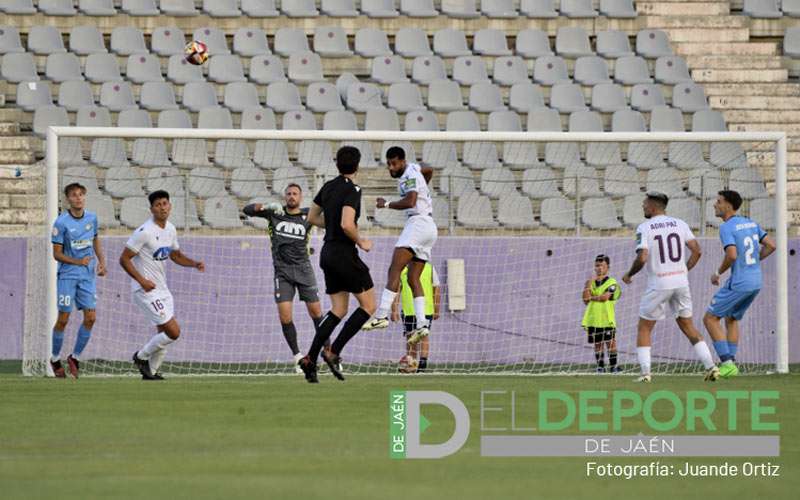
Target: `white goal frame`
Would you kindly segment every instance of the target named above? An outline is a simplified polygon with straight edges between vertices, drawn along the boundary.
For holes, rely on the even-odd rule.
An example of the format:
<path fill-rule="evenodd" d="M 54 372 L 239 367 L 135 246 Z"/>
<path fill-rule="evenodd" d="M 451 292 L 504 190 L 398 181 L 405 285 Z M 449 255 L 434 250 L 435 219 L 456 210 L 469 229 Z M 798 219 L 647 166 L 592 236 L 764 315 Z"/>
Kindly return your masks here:
<path fill-rule="evenodd" d="M 273 140 L 382 141 L 441 141 L 514 142 L 535 140 L 539 142 L 725 142 L 774 143 L 775 167 L 776 251 L 775 256 L 777 272 L 776 343 L 776 356 L 775 373 L 787 373 L 789 369 L 788 343 L 788 240 L 787 217 L 787 138 L 785 132 L 642 132 L 636 133 L 588 132 L 431 132 L 353 131 L 269 130 L 238 129 L 234 130 L 92 127 L 78 127 L 50 126 L 46 136 L 46 197 L 47 223 L 43 235 L 49 244 L 51 228 L 58 215 L 59 200 L 58 175 L 58 138 L 63 137 L 90 138 L 124 138 Z M 57 265 L 52 256 L 52 245 L 47 244 L 47 288 L 46 329 L 55 323 L 57 316 Z M 41 333 L 47 337 L 48 353 L 52 339 L 49 330 Z M 32 375 L 24 368 L 26 364 L 23 358 L 23 374 Z M 49 373 L 49 364 L 44 362 Z"/>

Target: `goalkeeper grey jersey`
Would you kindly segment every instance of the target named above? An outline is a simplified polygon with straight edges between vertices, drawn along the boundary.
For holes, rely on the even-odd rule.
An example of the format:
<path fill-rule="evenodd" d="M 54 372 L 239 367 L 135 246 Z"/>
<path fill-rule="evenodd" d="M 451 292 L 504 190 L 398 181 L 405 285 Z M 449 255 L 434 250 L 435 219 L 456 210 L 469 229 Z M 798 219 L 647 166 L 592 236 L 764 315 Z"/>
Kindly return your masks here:
<path fill-rule="evenodd" d="M 256 212 L 253 205 L 248 205 L 243 210 L 246 216 L 266 218 L 269 225 L 268 230 L 271 240 L 272 254 L 275 267 L 281 266 L 305 264 L 309 263 L 309 251 L 308 242 L 311 225 L 308 221 L 308 208 L 302 208 L 298 214 L 288 214 L 278 215 L 263 207 L 261 211 Z"/>

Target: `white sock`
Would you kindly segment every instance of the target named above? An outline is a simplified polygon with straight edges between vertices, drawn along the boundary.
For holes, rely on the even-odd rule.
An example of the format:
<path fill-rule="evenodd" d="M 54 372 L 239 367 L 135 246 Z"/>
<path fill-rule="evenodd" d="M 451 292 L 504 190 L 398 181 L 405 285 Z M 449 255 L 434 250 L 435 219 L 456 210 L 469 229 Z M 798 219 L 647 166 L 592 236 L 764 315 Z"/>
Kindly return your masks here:
<path fill-rule="evenodd" d="M 429 325 L 425 314 L 426 304 L 426 300 L 424 296 L 421 297 L 414 297 L 413 301 L 415 310 L 416 322 L 417 328 L 421 328 Z"/>
<path fill-rule="evenodd" d="M 150 355 L 149 361 L 150 369 L 153 374 L 157 373 L 161 365 L 166 354 L 166 347 L 157 350 Z"/>
<path fill-rule="evenodd" d="M 651 370 L 651 346 L 644 346 L 642 347 L 637 347 L 637 356 L 641 369 L 642 375 L 649 375 Z"/>
<path fill-rule="evenodd" d="M 149 360 L 152 354 L 157 350 L 162 349 L 174 341 L 165 334 L 166 333 L 161 332 L 154 335 L 146 345 L 139 351 L 137 355 L 140 359 Z"/>
<path fill-rule="evenodd" d="M 387 318 L 397 293 L 387 289 L 384 289 L 381 298 L 381 302 L 377 312 L 375 316 L 377 318 Z"/>
<path fill-rule="evenodd" d="M 701 341 L 696 343 L 693 347 L 697 356 L 701 361 L 706 369 L 709 369 L 715 365 L 709 348 L 705 341 Z"/>

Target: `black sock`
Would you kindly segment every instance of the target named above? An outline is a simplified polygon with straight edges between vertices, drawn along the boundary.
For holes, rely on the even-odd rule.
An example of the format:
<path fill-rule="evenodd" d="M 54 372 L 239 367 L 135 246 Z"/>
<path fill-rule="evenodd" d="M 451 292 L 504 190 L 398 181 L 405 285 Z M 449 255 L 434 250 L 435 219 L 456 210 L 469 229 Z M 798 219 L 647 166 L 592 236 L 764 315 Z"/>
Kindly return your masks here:
<path fill-rule="evenodd" d="M 324 316 L 323 316 L 316 318 L 312 318 L 313 324 L 314 322 L 315 335 L 319 328 L 319 324 Z M 330 347 L 330 340 L 329 338 L 325 340 L 324 345 L 325 349 Z"/>
<path fill-rule="evenodd" d="M 604 356 L 604 352 L 602 351 L 595 351 L 595 356 L 598 368 L 603 368 L 605 365 Z"/>
<path fill-rule="evenodd" d="M 610 365 L 612 368 L 616 367 L 617 363 L 617 351 L 615 350 L 613 351 L 609 351 L 609 361 Z"/>
<path fill-rule="evenodd" d="M 420 357 L 417 371 L 420 372 L 424 371 L 427 367 L 427 363 L 428 359 L 427 357 Z"/>
<path fill-rule="evenodd" d="M 281 325 L 284 337 L 293 354 L 297 354 L 300 352 L 298 347 L 297 340 L 297 332 L 295 326 L 293 322 L 283 323 Z"/>
<path fill-rule="evenodd" d="M 317 329 L 314 339 L 308 353 L 308 357 L 312 362 L 316 363 L 321 349 L 323 345 L 329 338 L 341 320 L 340 318 L 335 315 L 329 310 L 322 318 L 319 323 Z"/>
<path fill-rule="evenodd" d="M 336 355 L 340 354 L 346 344 L 350 341 L 369 319 L 370 315 L 366 311 L 359 307 L 350 315 L 336 339 L 332 345 L 332 350 Z"/>

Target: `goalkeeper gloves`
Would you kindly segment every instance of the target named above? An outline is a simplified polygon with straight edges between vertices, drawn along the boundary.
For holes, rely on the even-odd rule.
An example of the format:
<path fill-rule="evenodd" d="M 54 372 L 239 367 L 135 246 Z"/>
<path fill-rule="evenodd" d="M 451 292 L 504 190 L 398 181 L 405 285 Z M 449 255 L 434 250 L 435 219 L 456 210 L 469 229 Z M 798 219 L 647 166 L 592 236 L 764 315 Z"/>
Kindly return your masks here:
<path fill-rule="evenodd" d="M 267 205 L 266 209 L 272 212 L 276 215 L 280 216 L 284 215 L 284 211 L 282 205 L 276 202 L 272 202 Z"/>

